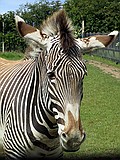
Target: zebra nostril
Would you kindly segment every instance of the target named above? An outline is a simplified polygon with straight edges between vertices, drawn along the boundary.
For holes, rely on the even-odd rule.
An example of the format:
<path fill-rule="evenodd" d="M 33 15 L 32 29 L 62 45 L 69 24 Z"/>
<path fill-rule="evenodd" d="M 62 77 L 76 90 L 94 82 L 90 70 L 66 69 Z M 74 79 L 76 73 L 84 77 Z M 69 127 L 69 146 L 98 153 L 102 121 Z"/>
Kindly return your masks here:
<path fill-rule="evenodd" d="M 65 133 L 62 133 L 62 135 L 65 139 L 67 137 Z"/>
<path fill-rule="evenodd" d="M 69 139 L 68 135 L 64 132 L 61 134 L 61 138 L 62 142 L 67 143 L 68 139 Z"/>

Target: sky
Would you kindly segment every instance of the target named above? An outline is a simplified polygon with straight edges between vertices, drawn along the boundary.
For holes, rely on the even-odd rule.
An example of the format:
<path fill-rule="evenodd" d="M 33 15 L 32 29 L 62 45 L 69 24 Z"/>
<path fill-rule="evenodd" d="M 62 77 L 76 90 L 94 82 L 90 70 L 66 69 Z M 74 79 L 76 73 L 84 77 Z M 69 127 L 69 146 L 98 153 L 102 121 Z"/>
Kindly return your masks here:
<path fill-rule="evenodd" d="M 24 6 L 27 2 L 30 3 L 34 3 L 38 1 L 36 0 L 0 0 L 0 14 L 3 14 L 8 12 L 9 11 L 15 11 L 21 7 L 19 6 L 23 4 Z M 64 0 L 61 0 L 62 3 Z M 53 0 L 49 0 L 51 1 Z"/>

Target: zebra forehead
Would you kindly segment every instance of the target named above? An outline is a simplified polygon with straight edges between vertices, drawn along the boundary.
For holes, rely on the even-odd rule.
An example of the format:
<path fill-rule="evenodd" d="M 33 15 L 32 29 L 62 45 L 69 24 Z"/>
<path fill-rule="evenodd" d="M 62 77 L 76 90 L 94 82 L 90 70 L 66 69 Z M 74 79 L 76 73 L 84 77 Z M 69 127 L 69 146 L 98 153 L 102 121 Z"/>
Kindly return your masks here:
<path fill-rule="evenodd" d="M 62 61 L 58 64 L 59 68 L 60 66 L 62 71 L 62 69 L 68 71 L 69 73 L 73 73 L 77 71 L 78 71 L 78 72 L 82 70 L 86 71 L 86 65 L 82 62 L 84 61 L 82 61 L 78 58 L 74 58 L 76 57 L 72 58 L 67 58 L 66 60 L 62 59 L 64 60 L 60 60 Z"/>
<path fill-rule="evenodd" d="M 65 57 L 61 57 L 63 58 L 59 58 L 55 60 L 52 63 L 52 61 L 47 64 L 47 70 L 51 72 L 55 72 L 57 73 L 55 74 L 60 73 L 58 74 L 63 76 L 64 72 L 66 76 L 75 75 L 77 76 L 78 74 L 81 78 L 82 77 L 87 74 L 87 70 L 86 66 L 83 61 L 81 61 L 78 57 L 78 59 L 76 58 L 72 59 L 68 57 L 67 58 Z"/>

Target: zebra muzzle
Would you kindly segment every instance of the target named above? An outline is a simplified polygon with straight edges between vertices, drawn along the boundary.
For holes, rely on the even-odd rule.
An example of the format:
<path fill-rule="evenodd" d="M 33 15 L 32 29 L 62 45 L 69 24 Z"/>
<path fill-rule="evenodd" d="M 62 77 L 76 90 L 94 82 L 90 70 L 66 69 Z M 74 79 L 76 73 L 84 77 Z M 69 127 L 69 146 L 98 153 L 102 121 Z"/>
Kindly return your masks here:
<path fill-rule="evenodd" d="M 74 152 L 79 150 L 80 148 L 80 146 L 84 141 L 86 137 L 86 135 L 84 132 L 81 138 L 79 136 L 75 136 L 74 138 L 74 136 L 70 138 L 69 136 L 68 138 L 68 135 L 64 133 L 61 134 L 61 139 L 60 140 L 63 150 L 67 152 Z"/>

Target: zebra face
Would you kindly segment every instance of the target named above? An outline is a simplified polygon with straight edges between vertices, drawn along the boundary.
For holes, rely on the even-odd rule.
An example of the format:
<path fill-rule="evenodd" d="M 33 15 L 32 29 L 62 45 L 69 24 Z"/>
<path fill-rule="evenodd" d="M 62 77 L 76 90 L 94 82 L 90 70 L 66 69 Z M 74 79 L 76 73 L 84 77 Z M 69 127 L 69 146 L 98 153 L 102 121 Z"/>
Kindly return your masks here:
<path fill-rule="evenodd" d="M 82 99 L 83 91 L 83 79 L 86 72 L 86 68 L 82 61 L 81 54 L 83 52 L 89 51 L 96 48 L 102 48 L 108 46 L 115 39 L 118 34 L 118 31 L 114 31 L 107 35 L 99 35 L 86 38 L 79 39 L 75 39 L 72 23 L 68 17 L 64 10 L 60 10 L 44 21 L 42 25 L 39 30 L 36 28 L 26 24 L 24 20 L 18 16 L 15 17 L 16 25 L 17 29 L 20 34 L 27 42 L 32 48 L 33 52 L 32 56 L 36 59 L 39 54 L 41 54 L 41 47 L 42 49 L 42 53 L 46 54 L 45 61 L 43 57 L 43 61 L 45 64 L 45 70 L 43 75 L 46 75 L 46 69 L 47 71 L 47 75 L 48 80 L 47 87 L 44 83 L 42 94 L 46 87 L 48 88 L 47 92 L 48 98 L 50 94 L 50 101 L 49 105 L 46 103 L 46 107 L 50 107 L 50 111 L 52 111 L 52 115 L 54 120 L 56 119 L 58 126 L 58 132 L 60 136 L 60 141 L 62 146 L 64 150 L 69 151 L 75 151 L 80 148 L 80 144 L 84 141 L 85 137 L 84 131 L 82 127 L 80 116 L 80 104 Z M 42 99 L 43 97 L 46 102 L 46 97 L 42 95 Z M 39 80 L 42 81 L 42 78 Z"/>
<path fill-rule="evenodd" d="M 52 103 L 52 110 L 53 112 L 58 125 L 58 132 L 60 136 L 60 141 L 62 146 L 64 150 L 69 151 L 75 151 L 79 149 L 80 148 L 80 144 L 84 141 L 85 137 L 85 135 L 80 118 L 80 106 L 83 95 L 83 79 L 86 72 L 86 68 L 84 64 L 81 60 L 79 56 L 76 55 L 72 52 L 76 49 L 71 49 L 72 54 L 67 53 L 67 54 L 62 51 L 62 49 L 60 49 L 58 53 L 59 53 L 58 58 L 54 57 L 49 50 L 49 53 L 47 65 L 47 72 L 49 83 L 49 84 L 48 88 Z M 54 49 L 54 45 L 52 45 L 53 50 Z M 77 49 L 77 53 L 79 51 L 78 47 Z M 56 48 L 56 43 L 55 46 Z"/>

